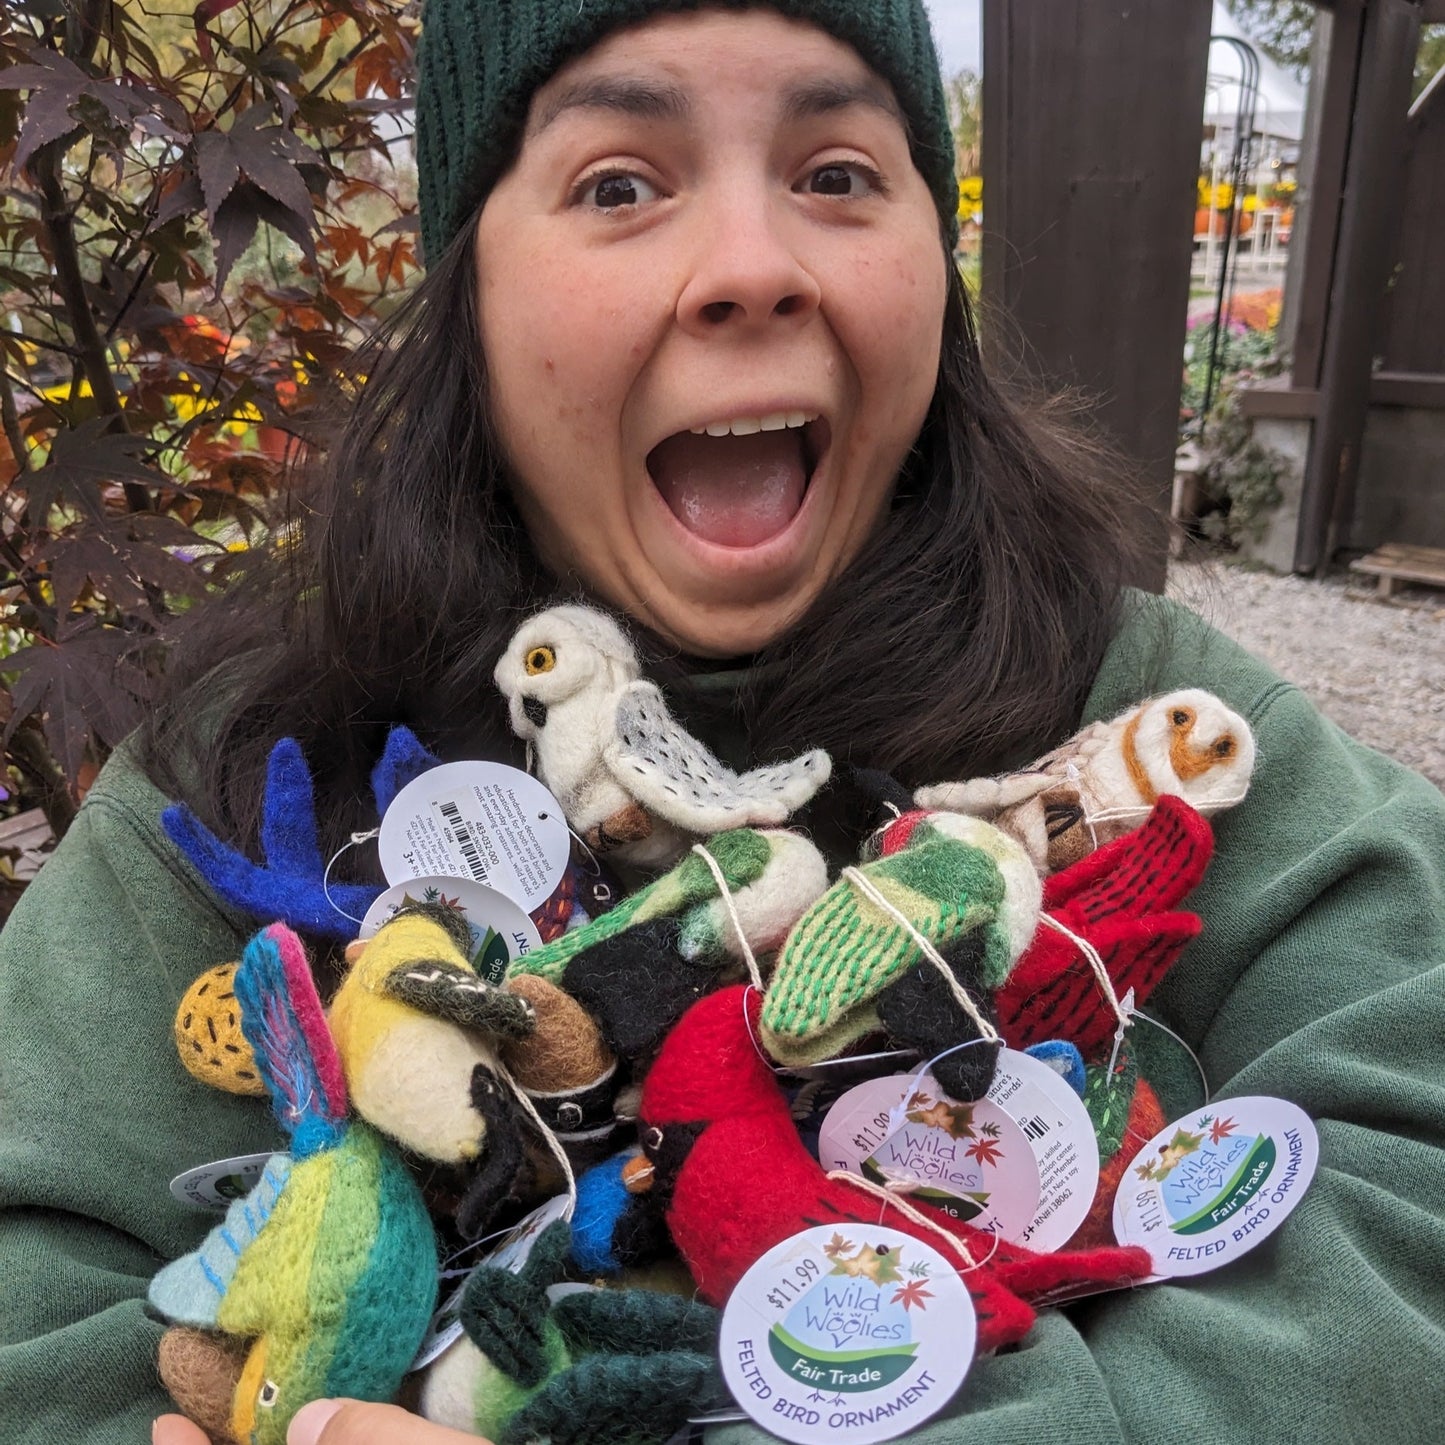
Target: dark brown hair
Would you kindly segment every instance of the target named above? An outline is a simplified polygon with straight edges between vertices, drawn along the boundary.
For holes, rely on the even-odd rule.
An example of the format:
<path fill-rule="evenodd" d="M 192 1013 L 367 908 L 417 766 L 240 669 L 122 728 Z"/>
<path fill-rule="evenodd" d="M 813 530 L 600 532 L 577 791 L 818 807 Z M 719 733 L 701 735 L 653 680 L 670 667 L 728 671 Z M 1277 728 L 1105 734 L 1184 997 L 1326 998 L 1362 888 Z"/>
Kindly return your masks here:
<path fill-rule="evenodd" d="M 248 847 L 257 836 L 265 757 L 279 736 L 297 737 L 316 771 L 324 842 L 375 822 L 366 779 L 390 724 L 405 723 L 444 755 L 520 758 L 490 674 L 510 635 L 528 612 L 580 586 L 544 575 L 514 507 L 488 408 L 478 333 L 471 226 L 449 246 L 400 315 L 377 338 L 359 399 L 317 479 L 296 499 L 289 525 L 226 594 L 199 612 L 175 643 L 165 698 L 144 730 L 145 766 L 165 792 L 186 799 L 220 833 Z M 942 357 L 933 404 L 880 531 L 800 623 L 760 652 L 730 706 L 757 761 L 820 746 L 841 760 L 886 770 L 910 784 L 978 774 L 1030 757 L 1072 730 L 1111 633 L 1138 523 L 1114 470 L 1095 448 L 1011 403 L 986 375 L 966 288 L 951 265 Z M 690 665 L 647 636 L 638 639 L 659 682 L 678 684 Z"/>

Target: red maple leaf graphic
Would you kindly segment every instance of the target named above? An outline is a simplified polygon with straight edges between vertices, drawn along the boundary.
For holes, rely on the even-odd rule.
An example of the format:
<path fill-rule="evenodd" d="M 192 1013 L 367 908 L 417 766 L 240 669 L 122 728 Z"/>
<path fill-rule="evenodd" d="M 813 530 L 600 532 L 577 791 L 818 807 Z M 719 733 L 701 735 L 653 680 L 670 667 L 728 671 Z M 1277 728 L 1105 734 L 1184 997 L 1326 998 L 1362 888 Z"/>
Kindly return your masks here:
<path fill-rule="evenodd" d="M 892 1298 L 892 1303 L 901 1303 L 907 1311 L 914 1304 L 921 1310 L 927 1309 L 924 1300 L 933 1297 L 931 1293 L 924 1288 L 924 1282 L 916 1280 L 905 1284 L 896 1291 Z"/>
<path fill-rule="evenodd" d="M 1003 1157 L 999 1141 L 991 1137 L 981 1137 L 968 1147 L 965 1152 L 967 1157 L 973 1158 L 983 1165 L 994 1165 Z"/>
<path fill-rule="evenodd" d="M 1230 1136 L 1235 1127 L 1235 1122 L 1231 1119 L 1216 1119 L 1212 1124 L 1210 1131 L 1210 1138 L 1212 1143 L 1217 1144 L 1224 1138 Z"/>

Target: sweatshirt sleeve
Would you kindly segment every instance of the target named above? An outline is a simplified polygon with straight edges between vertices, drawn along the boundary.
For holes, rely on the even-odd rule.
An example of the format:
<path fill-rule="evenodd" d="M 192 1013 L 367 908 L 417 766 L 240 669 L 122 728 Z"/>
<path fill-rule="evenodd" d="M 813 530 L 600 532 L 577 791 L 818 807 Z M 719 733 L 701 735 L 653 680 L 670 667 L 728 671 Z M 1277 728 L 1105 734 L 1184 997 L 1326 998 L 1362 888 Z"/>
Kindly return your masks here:
<path fill-rule="evenodd" d="M 182 992 L 203 969 L 237 955 L 244 931 L 193 879 L 157 824 L 163 800 L 121 753 L 105 769 L 64 840 L 27 890 L 0 936 L 0 1439 L 8 1445 L 144 1445 L 154 1416 L 170 1406 L 154 1367 L 161 1326 L 146 1315 L 142 1298 L 158 1266 L 197 1244 L 214 1217 L 173 1200 L 168 1180 L 199 1163 L 274 1147 L 276 1134 L 262 1105 L 206 1089 L 181 1069 L 171 1024 Z"/>
<path fill-rule="evenodd" d="M 1209 688 L 1246 716 L 1257 733 L 1258 763 L 1247 801 L 1216 820 L 1217 852 L 1206 881 L 1186 905 L 1200 912 L 1205 928 L 1152 999 L 1150 1011 L 1186 1038 L 1201 1058 L 1216 1098 L 1269 1093 L 1297 1102 L 1318 1124 L 1322 1156 L 1314 1184 L 1282 1227 L 1248 1255 L 1212 1274 L 1097 1297 L 1042 1316 L 1018 1349 L 978 1361 L 947 1412 L 908 1438 L 932 1444 L 1189 1440 L 1190 1445 L 1231 1445 L 1257 1437 L 1318 1442 L 1439 1439 L 1445 1396 L 1445 827 L 1445 797 L 1422 778 L 1349 740 L 1296 690 L 1197 620 L 1155 602 L 1117 644 L 1090 701 L 1090 718 L 1112 716 L 1147 695 L 1185 686 Z M 741 1445 L 765 1438 L 748 1425 L 710 1431 L 710 1445 Z"/>

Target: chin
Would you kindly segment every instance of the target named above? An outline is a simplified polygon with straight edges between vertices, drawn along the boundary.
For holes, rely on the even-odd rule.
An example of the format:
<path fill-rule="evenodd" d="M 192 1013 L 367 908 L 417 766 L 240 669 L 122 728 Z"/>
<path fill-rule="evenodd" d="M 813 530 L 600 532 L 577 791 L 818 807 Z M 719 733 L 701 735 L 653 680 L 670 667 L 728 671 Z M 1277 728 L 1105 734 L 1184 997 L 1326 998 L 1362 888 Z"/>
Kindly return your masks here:
<path fill-rule="evenodd" d="M 688 655 L 715 660 L 744 657 L 753 654 L 786 634 L 803 615 L 811 601 L 811 597 L 771 602 L 763 606 L 701 605 L 695 608 L 668 608 L 665 615 L 651 614 L 645 620 L 650 628 Z"/>

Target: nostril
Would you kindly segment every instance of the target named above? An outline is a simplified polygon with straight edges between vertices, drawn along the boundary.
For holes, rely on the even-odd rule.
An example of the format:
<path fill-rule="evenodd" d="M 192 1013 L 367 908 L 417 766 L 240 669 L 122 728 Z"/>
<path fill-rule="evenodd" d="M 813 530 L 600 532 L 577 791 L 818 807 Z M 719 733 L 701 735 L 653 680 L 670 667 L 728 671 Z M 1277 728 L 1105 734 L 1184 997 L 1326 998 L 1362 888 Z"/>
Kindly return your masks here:
<path fill-rule="evenodd" d="M 720 323 L 727 320 L 734 308 L 735 303 L 724 301 L 705 304 L 702 308 L 702 314 L 707 321 L 714 323 Z"/>
<path fill-rule="evenodd" d="M 794 294 L 781 299 L 774 308 L 774 314 L 785 317 L 794 314 L 804 307 L 804 297 Z"/>

